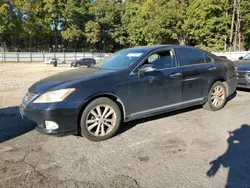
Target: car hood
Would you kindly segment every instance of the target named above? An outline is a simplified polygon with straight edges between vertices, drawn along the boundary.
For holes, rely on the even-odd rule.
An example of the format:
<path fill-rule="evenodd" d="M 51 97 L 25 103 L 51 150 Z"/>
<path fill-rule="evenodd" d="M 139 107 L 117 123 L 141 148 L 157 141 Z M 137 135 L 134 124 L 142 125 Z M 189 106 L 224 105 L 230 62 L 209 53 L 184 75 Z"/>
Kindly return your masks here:
<path fill-rule="evenodd" d="M 241 61 L 237 61 L 235 62 L 238 68 L 238 71 L 250 71 L 250 61 L 243 60 Z"/>
<path fill-rule="evenodd" d="M 113 70 L 104 70 L 93 68 L 83 69 L 85 68 L 80 68 L 76 69 L 59 73 L 43 79 L 39 81 L 34 84 L 29 88 L 29 92 L 36 94 L 40 94 L 45 92 L 63 88 L 70 87 L 70 85 L 74 84 L 91 79 L 97 78 L 111 73 L 115 71 Z"/>
<path fill-rule="evenodd" d="M 241 64 L 250 64 L 250 60 L 237 60 L 233 62 L 238 65 Z"/>

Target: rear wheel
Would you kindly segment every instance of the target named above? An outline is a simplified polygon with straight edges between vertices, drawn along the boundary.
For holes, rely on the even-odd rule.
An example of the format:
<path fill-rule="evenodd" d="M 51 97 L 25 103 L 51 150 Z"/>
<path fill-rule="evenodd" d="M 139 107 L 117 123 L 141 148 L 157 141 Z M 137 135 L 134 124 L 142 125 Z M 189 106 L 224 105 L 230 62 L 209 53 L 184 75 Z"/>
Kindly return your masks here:
<path fill-rule="evenodd" d="M 204 108 L 212 111 L 216 111 L 221 109 L 225 106 L 227 98 L 227 93 L 225 85 L 221 82 L 219 81 L 215 83 L 210 90 L 208 97 L 208 101 L 204 104 Z"/>
<path fill-rule="evenodd" d="M 105 140 L 112 137 L 117 131 L 118 130 L 121 123 L 121 112 L 117 104 L 108 98 L 98 98 L 90 103 L 85 109 L 83 112 L 81 119 L 81 134 L 91 141 L 100 141 Z"/>

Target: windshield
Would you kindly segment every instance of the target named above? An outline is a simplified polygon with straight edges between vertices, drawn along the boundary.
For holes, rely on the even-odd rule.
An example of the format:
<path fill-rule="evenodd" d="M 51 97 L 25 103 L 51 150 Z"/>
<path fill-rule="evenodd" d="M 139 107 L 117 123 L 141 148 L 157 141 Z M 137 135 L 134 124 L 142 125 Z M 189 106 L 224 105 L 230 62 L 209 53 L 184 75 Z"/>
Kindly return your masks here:
<path fill-rule="evenodd" d="M 109 69 L 120 70 L 125 69 L 127 68 L 138 60 L 145 55 L 147 51 L 144 49 L 127 49 L 118 52 L 105 59 L 94 66 L 102 69 Z"/>
<path fill-rule="evenodd" d="M 250 60 L 250 53 L 248 54 L 244 57 L 244 60 Z"/>

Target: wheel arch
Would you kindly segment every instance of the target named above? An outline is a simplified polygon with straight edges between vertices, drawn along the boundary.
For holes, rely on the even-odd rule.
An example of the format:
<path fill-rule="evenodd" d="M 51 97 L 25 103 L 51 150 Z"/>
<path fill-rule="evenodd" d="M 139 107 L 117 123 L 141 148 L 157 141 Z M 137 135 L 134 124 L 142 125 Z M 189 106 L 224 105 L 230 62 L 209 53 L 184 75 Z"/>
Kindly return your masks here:
<path fill-rule="evenodd" d="M 229 87 L 227 81 L 227 79 L 223 77 L 219 77 L 221 78 L 217 78 L 212 81 L 214 82 L 211 82 L 211 84 L 208 91 L 208 94 L 214 84 L 219 81 L 223 83 L 225 85 L 226 89 L 226 92 L 228 93 L 226 93 L 228 97 L 229 91 Z"/>
<path fill-rule="evenodd" d="M 77 120 L 77 127 L 78 131 L 80 130 L 80 126 L 81 116 L 84 110 L 87 106 L 89 104 L 96 99 L 103 97 L 109 98 L 111 100 L 116 103 L 121 111 L 122 118 L 121 118 L 124 122 L 126 117 L 126 112 L 124 104 L 120 98 L 113 94 L 109 93 L 101 93 L 103 94 L 99 94 L 89 97 L 84 104 L 80 106 L 78 113 Z"/>

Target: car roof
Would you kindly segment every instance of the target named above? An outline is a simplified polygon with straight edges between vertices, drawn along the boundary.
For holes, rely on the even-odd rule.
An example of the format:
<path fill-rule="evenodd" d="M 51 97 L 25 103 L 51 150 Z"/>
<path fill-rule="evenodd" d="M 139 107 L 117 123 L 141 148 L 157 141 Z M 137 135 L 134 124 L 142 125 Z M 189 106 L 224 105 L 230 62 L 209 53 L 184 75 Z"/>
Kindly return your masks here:
<path fill-rule="evenodd" d="M 198 49 L 192 46 L 184 45 L 155 45 L 153 46 L 141 46 L 130 48 L 127 49 L 134 49 L 143 50 L 152 51 L 163 48 L 169 48 L 167 47 L 172 48 L 187 48 Z"/>
<path fill-rule="evenodd" d="M 207 51 L 191 46 L 185 45 L 156 45 L 154 46 L 141 46 L 130 48 L 128 49 L 135 49 L 142 50 L 146 50 L 147 52 L 151 52 L 155 50 L 158 50 L 166 48 L 185 48 L 194 49 L 202 52 L 206 54 L 212 58 L 215 59 L 216 59 L 220 58 L 215 55 Z"/>

